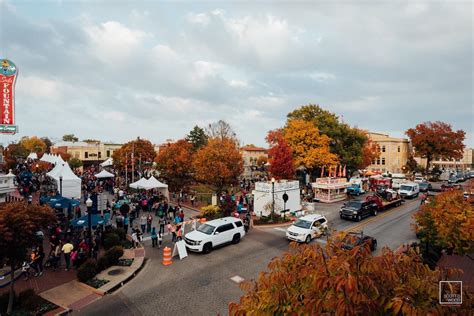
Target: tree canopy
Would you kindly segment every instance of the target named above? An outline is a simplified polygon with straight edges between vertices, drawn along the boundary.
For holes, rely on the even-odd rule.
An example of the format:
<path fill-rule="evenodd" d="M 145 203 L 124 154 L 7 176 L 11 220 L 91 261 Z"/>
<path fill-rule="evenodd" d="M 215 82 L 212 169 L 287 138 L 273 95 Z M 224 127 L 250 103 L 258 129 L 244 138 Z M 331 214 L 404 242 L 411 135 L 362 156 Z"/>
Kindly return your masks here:
<path fill-rule="evenodd" d="M 268 153 L 270 166 L 269 171 L 274 178 L 278 179 L 293 179 L 295 174 L 295 168 L 293 160 L 293 155 L 292 151 L 290 147 L 287 143 L 283 136 L 282 129 L 277 129 L 279 130 L 269 131 L 266 138 L 267 142 L 270 146 Z"/>
<path fill-rule="evenodd" d="M 113 152 L 112 157 L 114 162 L 114 166 L 120 169 L 124 169 L 127 162 L 129 173 L 131 170 L 132 164 L 132 160 L 137 171 L 141 161 L 142 165 L 146 164 L 150 164 L 154 161 L 156 154 L 153 144 L 149 141 L 144 139 L 136 138 L 138 139 L 128 142 L 118 149 Z"/>
<path fill-rule="evenodd" d="M 313 245 L 293 245 L 293 251 L 276 258 L 268 265 L 269 272 L 261 272 L 256 282 L 243 282 L 242 287 L 246 293 L 241 298 L 239 303 L 230 303 L 229 308 L 229 315 L 396 315 L 459 314 L 468 312 L 473 300 L 465 291 L 465 304 L 460 307 L 448 307 L 439 305 L 438 288 L 440 280 L 455 272 L 451 271 L 432 270 L 421 262 L 420 256 L 410 249 L 406 254 L 395 254 L 386 247 L 380 256 L 372 256 L 369 249 L 360 245 L 350 250 L 342 249 L 339 239 L 330 239 L 324 247 L 317 243 Z"/>
<path fill-rule="evenodd" d="M 447 160 L 456 159 L 461 159 L 463 156 L 465 132 L 461 130 L 453 131 L 451 125 L 439 121 L 434 122 L 427 122 L 419 124 L 414 128 L 411 128 L 406 131 L 406 134 L 410 139 L 414 148 L 416 155 L 427 159 L 426 169 L 429 169 L 430 162 L 434 159 L 443 159 Z"/>
<path fill-rule="evenodd" d="M 186 140 L 182 139 L 160 150 L 160 151 L 156 158 L 157 168 L 160 172 L 160 176 L 167 180 L 170 190 L 175 191 L 181 189 L 192 181 L 192 163 L 193 145 Z"/>
<path fill-rule="evenodd" d="M 288 121 L 287 124 L 283 130 L 283 136 L 285 140 L 291 148 L 293 153 L 293 159 L 295 167 L 303 166 L 309 170 L 314 170 L 322 167 L 335 166 L 338 162 L 338 156 L 330 152 L 329 145 L 330 140 L 328 136 L 320 134 L 318 129 L 313 123 L 302 120 L 293 119 Z"/>
<path fill-rule="evenodd" d="M 216 188 L 218 193 L 222 192 L 223 189 L 231 184 L 236 184 L 239 177 L 243 170 L 243 160 L 238 148 L 234 140 L 226 138 L 210 138 L 207 145 L 206 145 L 197 151 L 193 163 L 193 167 L 196 180 L 212 185 Z"/>
<path fill-rule="evenodd" d="M 65 134 L 64 136 L 63 134 L 62 140 L 64 141 L 77 142 L 79 140 L 77 136 L 76 138 L 74 134 Z"/>
<path fill-rule="evenodd" d="M 46 143 L 41 139 L 36 136 L 28 137 L 26 136 L 22 138 L 20 142 L 27 151 L 38 153 L 45 152 L 47 147 Z"/>
<path fill-rule="evenodd" d="M 302 120 L 313 123 L 321 135 L 326 135 L 331 139 L 330 144 L 330 152 L 338 156 L 341 165 L 346 165 L 349 170 L 355 170 L 359 168 L 363 165 L 363 150 L 368 138 L 364 132 L 356 128 L 352 128 L 347 124 L 341 122 L 338 116 L 326 110 L 322 109 L 319 105 L 310 104 L 301 107 L 289 113 L 287 116 L 288 121 L 293 120 Z"/>
<path fill-rule="evenodd" d="M 208 137 L 205 132 L 204 129 L 196 125 L 189 133 L 186 137 L 186 140 L 191 144 L 194 151 L 196 151 L 203 146 L 207 144 Z"/>
<path fill-rule="evenodd" d="M 225 139 L 234 141 L 237 145 L 239 142 L 237 136 L 235 132 L 230 125 L 230 124 L 225 121 L 221 120 L 218 121 L 210 124 L 209 124 L 207 128 L 206 129 L 206 134 L 208 138 L 213 138 L 222 140 L 226 140 Z"/>

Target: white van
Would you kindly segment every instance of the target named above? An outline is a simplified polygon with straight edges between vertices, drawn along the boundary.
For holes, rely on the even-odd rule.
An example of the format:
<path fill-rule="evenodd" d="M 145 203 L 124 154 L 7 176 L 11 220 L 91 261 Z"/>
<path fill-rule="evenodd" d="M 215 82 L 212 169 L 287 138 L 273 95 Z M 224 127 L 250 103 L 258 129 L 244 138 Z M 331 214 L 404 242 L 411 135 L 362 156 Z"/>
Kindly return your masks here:
<path fill-rule="evenodd" d="M 400 185 L 399 193 L 402 198 L 414 198 L 418 197 L 419 193 L 419 184 L 417 183 L 405 183 Z"/>
<path fill-rule="evenodd" d="M 319 214 L 311 214 L 299 218 L 287 229 L 286 236 L 288 240 L 300 242 L 304 242 L 308 243 L 314 238 L 318 237 L 324 233 L 327 229 L 327 219 L 323 216 Z"/>
<path fill-rule="evenodd" d="M 401 185 L 408 182 L 408 181 L 406 178 L 405 174 L 399 173 L 401 174 L 397 174 L 395 173 L 391 175 L 392 181 L 392 188 L 395 189 L 399 189 Z"/>

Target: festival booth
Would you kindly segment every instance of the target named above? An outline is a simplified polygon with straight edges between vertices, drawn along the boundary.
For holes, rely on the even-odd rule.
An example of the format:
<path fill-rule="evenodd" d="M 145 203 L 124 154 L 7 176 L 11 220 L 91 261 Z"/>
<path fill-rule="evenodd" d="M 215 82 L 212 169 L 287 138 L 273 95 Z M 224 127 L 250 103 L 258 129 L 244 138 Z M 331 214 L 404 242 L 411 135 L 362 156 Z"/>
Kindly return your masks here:
<path fill-rule="evenodd" d="M 344 178 L 337 178 L 325 177 L 323 178 L 318 178 L 315 183 L 312 183 L 312 187 L 314 191 L 315 195 L 315 199 L 321 202 L 326 203 L 331 203 L 344 200 L 347 196 L 346 190 L 351 184 Z"/>
<path fill-rule="evenodd" d="M 142 177 L 137 181 L 130 184 L 129 183 L 129 187 L 133 188 L 134 189 L 147 189 L 148 185 L 148 182 L 146 178 Z"/>
<path fill-rule="evenodd" d="M 49 163 L 52 163 L 53 160 L 52 159 L 53 156 L 47 153 L 45 153 L 40 160 L 41 161 Z"/>
<path fill-rule="evenodd" d="M 257 216 L 267 216 L 271 215 L 273 200 L 275 205 L 274 208 L 275 213 L 279 215 L 283 215 L 282 211 L 288 211 L 291 213 L 295 213 L 301 210 L 300 192 L 299 181 L 294 181 L 280 180 L 273 183 L 271 181 L 263 182 L 255 182 L 255 188 L 252 192 L 254 199 L 254 211 Z M 284 200 L 283 195 L 286 194 L 288 198 L 286 202 Z"/>
<path fill-rule="evenodd" d="M 48 176 L 55 180 L 58 190 L 59 190 L 61 186 L 62 181 L 62 197 L 81 199 L 81 179 L 74 174 L 71 169 L 68 163 L 57 163 L 55 167 L 51 171 L 47 173 L 47 177 Z"/>
<path fill-rule="evenodd" d="M 115 177 L 114 174 L 111 173 L 105 170 L 102 170 L 102 171 L 95 175 L 94 176 L 99 179 L 106 178 L 111 178 Z"/>
<path fill-rule="evenodd" d="M 163 183 L 158 180 L 153 176 L 148 179 L 149 187 L 151 189 L 155 189 L 160 192 L 169 200 L 169 196 L 168 185 Z"/>
<path fill-rule="evenodd" d="M 104 162 L 103 161 L 100 165 L 100 166 L 105 167 L 109 167 L 113 165 L 113 159 L 111 158 L 106 159 Z"/>

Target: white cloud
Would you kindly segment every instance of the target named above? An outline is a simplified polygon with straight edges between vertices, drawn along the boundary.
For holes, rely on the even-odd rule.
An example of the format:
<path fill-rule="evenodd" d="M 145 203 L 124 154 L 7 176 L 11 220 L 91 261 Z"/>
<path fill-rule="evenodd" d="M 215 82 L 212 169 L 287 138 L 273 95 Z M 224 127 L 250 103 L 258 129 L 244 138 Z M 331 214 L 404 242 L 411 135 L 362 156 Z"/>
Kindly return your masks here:
<path fill-rule="evenodd" d="M 47 79 L 34 76 L 28 76 L 26 77 L 19 77 L 16 86 L 16 91 L 25 96 L 36 98 L 47 99 L 51 101 L 58 101 L 61 99 L 64 86 L 61 82 L 54 80 Z"/>
<path fill-rule="evenodd" d="M 210 17 L 205 13 L 196 13 L 198 14 L 193 13 L 189 13 L 187 16 L 187 19 L 189 23 L 203 25 L 205 26 L 208 25 L 210 21 Z"/>
<path fill-rule="evenodd" d="M 275 109 L 281 107 L 287 103 L 287 99 L 283 97 L 280 97 L 271 95 L 269 96 L 255 96 L 251 97 L 248 99 L 248 103 L 250 107 L 263 108 L 270 108 Z"/>
<path fill-rule="evenodd" d="M 241 80 L 231 80 L 229 81 L 228 82 L 229 86 L 233 87 L 234 88 L 246 88 L 248 85 L 247 81 Z"/>
<path fill-rule="evenodd" d="M 103 113 L 103 116 L 106 121 L 119 122 L 124 122 L 126 118 L 126 114 L 122 112 L 116 111 L 108 111 Z"/>
<path fill-rule="evenodd" d="M 334 74 L 323 72 L 314 72 L 310 74 L 309 73 L 309 77 L 314 80 L 320 82 L 324 82 L 330 80 L 332 80 L 336 78 Z"/>

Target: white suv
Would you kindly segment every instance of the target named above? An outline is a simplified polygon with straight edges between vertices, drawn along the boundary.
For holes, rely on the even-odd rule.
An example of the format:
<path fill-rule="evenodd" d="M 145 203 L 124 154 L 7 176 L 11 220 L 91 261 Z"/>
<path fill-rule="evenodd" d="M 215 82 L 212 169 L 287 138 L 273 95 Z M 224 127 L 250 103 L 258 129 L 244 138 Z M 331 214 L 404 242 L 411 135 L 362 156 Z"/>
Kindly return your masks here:
<path fill-rule="evenodd" d="M 327 219 L 323 216 L 319 214 L 312 214 L 301 217 L 288 228 L 286 234 L 287 239 L 293 241 L 310 243 L 311 239 L 318 237 L 324 233 L 327 229 Z"/>
<path fill-rule="evenodd" d="M 241 238 L 246 234 L 241 220 L 233 217 L 226 217 L 207 222 L 199 226 L 197 230 L 187 233 L 184 239 L 186 247 L 192 251 L 207 253 L 211 252 L 211 250 L 217 246 L 223 245 L 228 243 L 232 243 L 236 244 L 239 243 Z"/>

